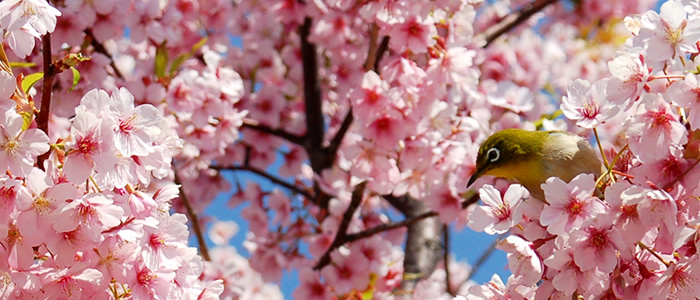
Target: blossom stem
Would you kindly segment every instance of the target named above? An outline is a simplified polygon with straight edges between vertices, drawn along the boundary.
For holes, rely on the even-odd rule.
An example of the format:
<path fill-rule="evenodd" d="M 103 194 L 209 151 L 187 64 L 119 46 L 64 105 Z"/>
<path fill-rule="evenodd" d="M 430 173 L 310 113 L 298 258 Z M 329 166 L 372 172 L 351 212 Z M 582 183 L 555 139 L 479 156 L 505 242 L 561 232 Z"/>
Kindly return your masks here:
<path fill-rule="evenodd" d="M 99 193 L 103 192 L 102 191 L 99 187 L 97 183 L 93 177 L 91 176 L 87 177 L 89 178 L 90 182 L 92 182 L 92 183 L 95 187 L 98 192 Z"/>
<path fill-rule="evenodd" d="M 596 142 L 598 146 L 606 168 L 608 169 L 612 168 L 611 167 L 604 152 L 602 145 L 600 142 L 600 139 L 597 130 L 598 129 L 594 127 L 593 130 L 596 140 Z"/>
<path fill-rule="evenodd" d="M 658 79 L 682 79 L 686 76 L 682 75 L 651 75 L 648 80 L 650 81 Z"/>
<path fill-rule="evenodd" d="M 596 183 L 596 187 L 599 185 L 603 177 L 610 176 L 610 178 L 614 183 L 614 178 L 611 174 L 617 174 L 622 175 L 628 177 L 633 177 L 630 175 L 624 174 L 619 172 L 615 173 L 617 172 L 613 169 L 615 165 L 623 153 L 628 150 L 629 146 L 629 144 L 625 144 L 622 149 L 618 152 L 609 165 L 606 169 L 606 174 L 603 175 L 605 176 L 601 176 L 597 179 Z M 602 157 L 605 157 L 604 153 Z"/>
<path fill-rule="evenodd" d="M 198 242 L 200 252 L 203 259 L 207 261 L 211 261 L 210 255 L 209 255 L 204 236 L 203 231 L 199 222 L 197 214 L 191 204 L 189 198 L 186 193 L 184 189 L 181 181 L 179 177 L 177 169 L 173 162 L 173 169 L 175 185 L 176 183 L 179 187 L 179 196 L 181 200 L 185 207 L 188 216 L 192 225 L 192 228 L 194 232 Z"/>
<path fill-rule="evenodd" d="M 669 263 L 663 259 L 660 255 L 646 245 L 640 241 L 639 240 L 638 244 L 642 249 L 646 250 L 650 253 L 660 261 L 667 267 L 671 266 L 670 265 L 670 263 Z"/>

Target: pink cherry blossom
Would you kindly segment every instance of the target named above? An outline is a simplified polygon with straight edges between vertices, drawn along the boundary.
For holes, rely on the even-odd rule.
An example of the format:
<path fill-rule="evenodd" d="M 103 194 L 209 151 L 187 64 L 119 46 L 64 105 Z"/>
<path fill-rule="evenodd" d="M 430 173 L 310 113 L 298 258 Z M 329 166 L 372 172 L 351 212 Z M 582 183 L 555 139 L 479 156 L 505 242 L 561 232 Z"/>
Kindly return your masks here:
<path fill-rule="evenodd" d="M 534 107 L 534 103 L 531 92 L 527 88 L 519 86 L 509 81 L 498 83 L 495 91 L 487 96 L 488 101 L 495 106 L 502 107 L 510 110 L 516 113 L 526 112 L 531 111 Z"/>
<path fill-rule="evenodd" d="M 526 199 L 529 194 L 525 188 L 517 184 L 510 186 L 502 198 L 500 192 L 490 185 L 485 185 L 479 190 L 480 198 L 487 205 L 476 207 L 469 216 L 469 221 L 468 226 L 476 231 L 484 231 L 489 234 L 499 234 L 507 232 L 509 229 L 519 223 L 522 217 L 522 213 L 520 210 L 520 205 L 525 197 Z"/>
<path fill-rule="evenodd" d="M 624 191 L 620 197 L 623 201 L 638 201 L 637 210 L 641 220 L 647 226 L 656 226 L 663 223 L 669 228 L 675 228 L 677 223 L 675 216 L 678 210 L 677 206 L 671 195 L 664 191 L 658 190 L 653 190 L 637 186 L 633 186 Z"/>
<path fill-rule="evenodd" d="M 542 262 L 533 248 L 533 244 L 520 237 L 512 235 L 497 244 L 497 248 L 506 251 L 509 263 L 509 268 L 516 277 L 521 277 L 518 281 L 520 284 L 527 285 L 533 285 L 540 281 L 544 271 L 544 267 Z"/>
<path fill-rule="evenodd" d="M 210 239 L 213 242 L 218 245 L 224 245 L 228 244 L 230 239 L 237 233 L 239 227 L 235 222 L 231 221 L 219 221 L 215 222 L 209 230 L 209 234 L 208 235 Z"/>
<path fill-rule="evenodd" d="M 299 276 L 301 283 L 293 293 L 293 297 L 296 299 L 323 300 L 331 297 L 331 294 L 329 290 L 329 287 L 321 282 L 320 279 L 319 273 L 318 273 L 306 268 L 301 270 Z"/>
<path fill-rule="evenodd" d="M 433 39 L 437 32 L 437 31 L 430 17 L 424 18 L 417 16 L 411 16 L 397 24 L 393 24 L 388 34 L 393 37 L 389 42 L 391 48 L 397 51 L 401 51 L 407 49 L 415 53 L 421 53 L 426 51 L 428 47 L 435 43 Z"/>
<path fill-rule="evenodd" d="M 100 290 L 104 279 L 102 273 L 97 270 L 90 268 L 83 268 L 77 267 L 60 269 L 46 273 L 43 277 L 44 284 L 43 289 L 46 294 L 58 298 L 60 295 L 67 298 L 74 298 L 88 297 Z"/>
<path fill-rule="evenodd" d="M 603 222 L 615 222 L 614 226 L 621 234 L 622 242 L 628 245 L 632 245 L 641 240 L 647 229 L 644 225 L 637 209 L 641 197 L 629 197 L 628 191 L 631 186 L 628 182 L 620 181 L 608 187 L 605 192 L 605 201 L 611 206 L 610 214 L 600 217 L 609 219 Z"/>
<path fill-rule="evenodd" d="M 387 92 L 389 88 L 387 83 L 380 78 L 378 74 L 373 71 L 369 71 L 363 76 L 361 87 L 354 90 L 350 96 L 353 103 L 353 113 L 359 116 L 376 116 L 388 105 L 392 102 L 391 97 Z"/>
<path fill-rule="evenodd" d="M 561 108 L 565 116 L 571 120 L 575 120 L 577 125 L 580 127 L 589 129 L 594 128 L 603 123 L 618 113 L 619 107 L 607 101 L 606 88 L 608 84 L 608 80 L 601 80 L 591 84 L 584 80 L 578 79 L 568 85 L 567 95 L 562 98 Z"/>
<path fill-rule="evenodd" d="M 678 299 L 692 298 L 697 296 L 700 291 L 700 286 L 697 284 L 700 283 L 700 275 L 698 271 L 700 267 L 700 262 L 697 257 L 692 257 L 692 258 L 684 260 L 678 263 L 672 263 L 661 276 L 657 282 L 658 292 L 656 297 L 666 297 L 666 295 L 672 295 Z"/>
<path fill-rule="evenodd" d="M 141 219 L 145 218 L 151 215 L 153 210 L 157 205 L 156 201 L 153 199 L 152 195 L 147 194 L 140 191 L 133 191 L 129 193 L 127 202 L 128 202 L 131 213 L 134 217 Z M 131 187 L 127 188 L 131 190 Z"/>
<path fill-rule="evenodd" d="M 1 70 L 0 75 L 0 101 L 4 101 L 9 98 L 14 94 L 16 87 L 16 79 L 9 73 Z"/>
<path fill-rule="evenodd" d="M 369 283 L 370 278 L 363 270 L 369 267 L 367 258 L 360 252 L 352 252 L 348 254 L 342 254 L 337 251 L 330 255 L 334 263 L 324 268 L 321 272 L 330 287 L 331 285 L 336 293 L 342 294 L 355 290 L 361 291 L 365 289 Z"/>
<path fill-rule="evenodd" d="M 573 295 L 576 291 L 580 292 L 585 298 L 601 294 L 607 286 L 606 273 L 602 272 L 596 268 L 589 269 L 586 271 L 582 270 L 575 262 L 574 257 L 575 248 L 565 248 L 567 249 L 556 250 L 553 255 L 544 260 L 544 264 L 553 269 L 556 274 L 548 275 L 552 280 L 552 284 L 555 289 L 564 293 L 564 297 Z"/>
<path fill-rule="evenodd" d="M 572 232 L 570 236 L 571 240 L 571 244 L 574 250 L 574 260 L 582 271 L 586 271 L 595 267 L 605 273 L 611 272 L 617 264 L 617 254 L 616 250 L 622 249 L 626 246 L 623 242 L 621 233 L 616 230 L 609 221 L 603 221 L 602 218 L 596 218 L 591 225 Z M 597 263 L 592 264 L 593 260 Z"/>
<path fill-rule="evenodd" d="M 700 38 L 700 23 L 695 19 L 688 19 L 687 14 L 681 1 L 668 1 L 663 4 L 660 9 L 660 15 L 653 11 L 648 12 L 642 16 L 641 23 L 641 27 L 637 37 L 644 42 L 645 48 L 648 54 L 648 58 L 652 60 L 659 61 L 669 59 L 684 53 L 697 53 L 698 50 L 694 43 Z"/>
<path fill-rule="evenodd" d="M 608 68 L 613 76 L 609 81 L 606 89 L 607 97 L 612 103 L 623 104 L 638 100 L 644 89 L 648 86 L 648 82 L 650 75 L 650 68 L 645 64 L 643 55 L 638 53 L 630 52 L 623 52 L 614 57 L 608 64 Z"/>
<path fill-rule="evenodd" d="M 4 117 L 0 123 L 0 170 L 5 170 L 9 169 L 12 173 L 18 176 L 23 176 L 30 173 L 38 155 L 45 153 L 49 150 L 49 138 L 44 132 L 34 128 L 24 130 L 24 119 L 12 109 L 6 111 Z"/>
<path fill-rule="evenodd" d="M 455 220 L 460 212 L 461 208 L 461 197 L 454 191 L 450 189 L 446 187 L 441 188 L 437 188 L 433 189 L 430 195 L 428 196 L 430 200 L 429 204 L 432 209 L 440 213 L 440 218 L 443 223 L 447 224 Z"/>
<path fill-rule="evenodd" d="M 18 31 L 25 26 L 30 26 L 39 34 L 35 37 L 54 31 L 57 17 L 61 16 L 61 12 L 52 6 L 47 1 L 39 0 L 10 0 L 4 1 L 0 4 L 0 24 L 5 31 Z"/>
<path fill-rule="evenodd" d="M 185 247 L 181 241 L 185 240 L 187 236 L 186 216 L 182 214 L 172 214 L 174 215 L 164 216 L 161 220 L 157 221 L 151 218 L 147 218 L 143 223 L 143 230 L 145 234 L 140 238 L 144 242 L 141 252 L 143 263 L 153 270 L 174 270 L 178 268 L 182 262 L 178 258 L 180 254 L 180 249 Z"/>
<path fill-rule="evenodd" d="M 89 235 L 89 238 L 97 240 L 103 230 L 109 229 L 120 224 L 124 211 L 122 208 L 114 204 L 114 201 L 105 195 L 99 194 L 88 194 L 80 198 L 72 200 L 74 201 L 61 203 L 53 215 L 54 220 L 61 219 L 61 222 L 55 222 L 53 228 L 59 232 L 67 232 L 75 230 L 79 226 L 84 226 L 85 232 L 84 233 Z"/>
<path fill-rule="evenodd" d="M 685 76 L 683 80 L 676 81 L 672 83 L 667 92 L 668 98 L 680 106 L 688 109 L 689 111 L 688 118 L 691 129 L 696 130 L 700 128 L 700 101 L 697 96 L 700 91 L 700 83 L 698 80 L 698 75 L 690 73 Z"/>
<path fill-rule="evenodd" d="M 113 166 L 117 159 L 113 145 L 113 136 L 110 124 L 107 120 L 101 120 L 92 113 L 86 111 L 76 115 L 71 128 L 72 141 L 65 144 L 68 151 L 64 166 L 64 174 L 70 181 L 78 184 L 83 182 L 92 174 L 93 170 L 100 172 L 105 170 L 109 167 Z"/>
<path fill-rule="evenodd" d="M 0 147 L 0 220 L 0 298 L 21 299 L 67 298 L 268 299 L 299 298 L 450 299 L 459 294 L 465 299 L 682 299 L 695 297 L 694 287 L 700 219 L 697 119 L 697 46 L 700 5 L 683 0 L 667 1 L 656 14 L 654 1 L 584 1 L 573 10 L 559 2 L 532 8 L 533 17 L 511 21 L 529 8 L 524 1 L 365 1 L 189 0 L 167 1 L 5 0 L 0 3 L 0 39 L 7 55 L 0 55 L 0 108 L 10 116 L 0 123 L 0 143 L 25 142 L 14 157 Z M 593 175 L 582 175 L 568 183 L 553 178 L 542 185 L 548 201 L 524 201 L 526 190 L 503 179 L 482 178 L 481 207 L 466 182 L 474 170 L 477 150 L 489 133 L 506 128 L 571 130 L 573 125 L 593 129 L 613 171 L 594 182 Z M 454 256 L 470 240 L 456 239 L 439 246 L 441 231 L 419 228 L 435 220 L 424 216 L 440 217 L 450 238 L 462 223 L 490 233 L 510 233 L 498 247 L 506 250 L 512 275 L 506 281 L 495 275 L 487 282 L 467 274 L 478 271 Z M 247 225 L 244 257 L 230 243 L 236 227 L 211 205 L 230 195 Z M 286 276 L 300 277 L 295 292 L 284 295 L 279 288 Z M 359 182 L 368 182 L 358 207 L 350 206 Z M 196 227 L 210 228 L 208 241 L 202 239 Z M 27 84 L 48 71 L 31 89 Z M 406 207 L 415 204 L 426 209 L 419 212 Z M 47 135 L 32 141 L 30 132 Z M 91 60 L 75 62 L 78 53 Z M 411 264 L 418 253 L 417 271 Z"/>
<path fill-rule="evenodd" d="M 171 281 L 174 277 L 174 273 L 173 273 L 158 269 L 150 269 L 144 263 L 139 263 L 132 271 L 127 273 L 127 281 L 135 298 L 166 299 L 170 290 L 174 288 Z"/>
<path fill-rule="evenodd" d="M 551 204 L 543 208 L 540 218 L 541 224 L 547 227 L 547 231 L 553 234 L 563 234 L 579 228 L 597 215 L 607 211 L 606 205 L 593 195 L 595 188 L 594 176 L 591 174 L 582 174 L 577 176 L 568 183 L 558 178 L 554 177 L 549 178 L 542 186 L 546 200 Z"/>
<path fill-rule="evenodd" d="M 116 126 L 114 130 L 114 146 L 120 151 L 122 155 L 129 157 L 133 155 L 140 156 L 145 156 L 153 151 L 153 142 L 160 132 L 158 124 L 163 114 L 150 104 L 139 105 L 134 108 L 134 97 L 127 89 L 123 88 L 113 90 L 110 100 L 109 106 L 116 118 Z"/>
<path fill-rule="evenodd" d="M 398 141 L 406 137 L 407 129 L 407 122 L 401 112 L 391 109 L 389 109 L 378 117 L 363 130 L 365 134 L 373 139 L 375 144 L 381 149 L 391 149 L 397 146 Z"/>
<path fill-rule="evenodd" d="M 670 148 L 684 144 L 687 140 L 685 127 L 678 120 L 678 118 L 668 103 L 658 94 L 646 94 L 641 103 L 640 108 L 635 116 L 630 122 L 627 132 L 630 139 L 629 144 L 630 149 L 643 161 L 652 161 L 659 157 L 664 156 L 670 152 Z"/>

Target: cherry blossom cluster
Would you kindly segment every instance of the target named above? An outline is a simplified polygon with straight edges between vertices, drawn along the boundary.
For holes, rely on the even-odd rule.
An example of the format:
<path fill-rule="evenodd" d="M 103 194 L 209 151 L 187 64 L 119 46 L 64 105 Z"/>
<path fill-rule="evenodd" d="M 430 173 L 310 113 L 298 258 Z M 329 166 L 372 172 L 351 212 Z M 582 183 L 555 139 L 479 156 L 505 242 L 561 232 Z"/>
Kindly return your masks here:
<path fill-rule="evenodd" d="M 700 39 L 700 10 L 694 3 L 681 1 L 667 1 L 660 8 L 660 12 L 650 11 L 624 20 L 630 36 L 608 64 L 610 76 L 592 82 L 578 78 L 571 82 L 561 104 L 562 113 L 579 127 L 602 133 L 599 142 L 608 172 L 596 180 L 592 174 L 581 174 L 568 183 L 556 178 L 549 178 L 542 186 L 548 204 L 523 197 L 526 191 L 521 185 L 511 185 L 503 195 L 491 185 L 484 185 L 479 192 L 484 203 L 470 214 L 469 227 L 492 234 L 511 233 L 498 247 L 508 253 L 509 266 L 513 274 L 505 284 L 497 277 L 489 284 L 469 289 L 481 297 L 511 297 L 545 299 L 552 296 L 564 298 L 571 297 L 621 299 L 695 299 L 700 292 L 696 283 L 700 281 L 700 258 L 697 253 L 700 216 L 700 167 L 698 105 L 698 43 Z"/>
<path fill-rule="evenodd" d="M 178 195 L 178 187 L 171 183 L 157 181 L 167 175 L 173 143 L 167 143 L 168 136 L 161 134 L 162 114 L 149 104 L 134 106 L 133 97 L 126 89 L 113 90 L 111 95 L 102 90 L 93 90 L 84 95 L 69 125 L 69 135 L 50 145 L 48 135 L 36 128 L 29 128 L 32 120 L 21 116 L 18 108 L 30 101 L 15 85 L 14 77 L 5 75 L 2 83 L 5 93 L 2 98 L 5 115 L 2 122 L 3 140 L 3 167 L 6 171 L 2 178 L 2 214 L 9 217 L 0 225 L 5 236 L 2 241 L 2 275 L 12 280 L 1 289 L 4 297 L 23 298 L 68 297 L 139 297 L 154 298 L 211 296 L 221 292 L 221 282 L 213 281 L 209 286 L 198 280 L 203 265 L 195 248 L 187 246 L 187 218 L 181 214 L 169 214 L 170 201 Z M 34 167 L 38 156 L 48 152 L 51 147 L 52 152 L 41 168 Z"/>
<path fill-rule="evenodd" d="M 0 2 L 0 38 L 6 51 L 0 73 L 0 105 L 6 113 L 2 123 L 0 209 L 7 221 L 1 224 L 0 258 L 1 296 L 14 297 L 189 298 L 270 299 L 283 298 L 275 284 L 286 270 L 298 270 L 300 284 L 291 296 L 304 300 L 354 296 L 390 299 L 402 294 L 433 299 L 469 294 L 486 298 L 507 295 L 529 298 L 551 296 L 684 297 L 683 278 L 694 278 L 698 151 L 697 65 L 697 8 L 690 2 L 668 2 L 659 13 L 645 12 L 654 4 L 649 1 L 584 1 L 574 7 L 554 3 L 502 37 L 496 29 L 528 6 L 529 1 L 329 1 L 7 0 Z M 524 189 L 498 181 L 481 189 L 482 207 L 462 209 L 479 144 L 492 132 L 511 127 L 571 130 L 598 136 L 609 171 L 599 182 L 585 174 L 568 183 L 552 179 L 544 185 L 549 207 L 529 200 Z M 409 290 L 399 291 L 413 274 L 404 273 L 406 228 L 402 226 L 338 245 L 337 240 L 397 221 L 390 207 L 405 197 L 423 203 L 445 224 L 467 225 L 492 233 L 512 232 L 498 247 L 509 253 L 512 278 L 505 283 L 497 276 L 486 286 L 473 286 L 465 264 L 446 259 Z M 242 216 L 249 224 L 245 258 L 227 244 L 234 230 L 230 223 L 213 222 L 209 238 L 216 246 L 207 252 L 200 228 L 211 222 L 202 213 L 215 196 L 236 187 L 230 206 L 244 205 Z M 33 78 L 57 72 L 51 86 L 31 85 Z M 244 171 L 277 185 L 269 189 L 257 179 L 239 179 Z M 191 230 L 200 241 L 200 251 L 186 245 Z M 53 69 L 43 65 L 47 54 L 55 62 Z"/>

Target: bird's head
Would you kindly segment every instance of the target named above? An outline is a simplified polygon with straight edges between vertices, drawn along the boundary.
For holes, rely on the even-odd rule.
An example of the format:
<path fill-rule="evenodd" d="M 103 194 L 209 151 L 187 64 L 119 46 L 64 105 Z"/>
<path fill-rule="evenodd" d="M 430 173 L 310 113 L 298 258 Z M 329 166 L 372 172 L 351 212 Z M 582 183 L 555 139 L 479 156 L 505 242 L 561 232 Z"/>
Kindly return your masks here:
<path fill-rule="evenodd" d="M 523 174 L 527 174 L 533 172 L 538 172 L 536 166 L 541 160 L 543 150 L 548 134 L 546 131 L 529 131 L 521 129 L 505 129 L 490 136 L 481 146 L 478 153 L 476 163 L 476 169 L 468 183 L 469 187 L 479 178 L 485 175 L 491 175 L 511 179 L 517 179 Z M 538 174 L 531 174 L 535 176 Z"/>

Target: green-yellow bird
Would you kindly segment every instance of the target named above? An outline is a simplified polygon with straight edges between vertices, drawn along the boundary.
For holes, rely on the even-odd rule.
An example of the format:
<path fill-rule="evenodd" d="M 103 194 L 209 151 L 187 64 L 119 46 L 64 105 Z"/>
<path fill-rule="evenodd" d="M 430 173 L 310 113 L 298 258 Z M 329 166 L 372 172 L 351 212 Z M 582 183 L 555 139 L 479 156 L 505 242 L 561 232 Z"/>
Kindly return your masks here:
<path fill-rule="evenodd" d="M 531 195 L 535 198 L 546 202 L 541 185 L 550 177 L 558 177 L 567 182 L 571 181 L 576 176 L 582 173 L 592 173 L 597 177 L 601 175 L 604 169 L 596 153 L 588 142 L 583 138 L 570 133 L 559 131 L 529 131 L 521 129 L 506 129 L 493 134 L 481 145 L 477 158 L 475 172 L 468 182 L 468 186 L 472 185 L 477 179 L 485 175 L 490 175 L 516 181 L 528 189 Z"/>

